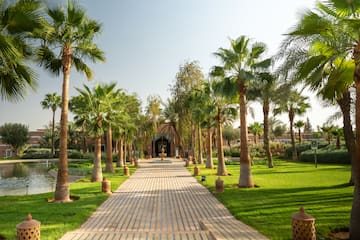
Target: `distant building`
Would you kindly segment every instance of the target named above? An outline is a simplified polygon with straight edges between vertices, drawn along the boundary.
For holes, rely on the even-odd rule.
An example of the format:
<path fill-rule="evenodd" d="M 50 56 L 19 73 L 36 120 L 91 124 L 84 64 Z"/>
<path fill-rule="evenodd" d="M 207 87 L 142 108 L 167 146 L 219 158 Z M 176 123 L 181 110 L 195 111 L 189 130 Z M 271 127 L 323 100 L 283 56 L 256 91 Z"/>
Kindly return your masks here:
<path fill-rule="evenodd" d="M 41 140 L 45 133 L 45 130 L 43 129 L 39 129 L 35 131 L 29 131 L 29 137 L 28 144 L 32 147 L 39 147 L 40 145 Z M 3 143 L 1 141 L 1 136 L 0 138 L 0 157 L 11 157 L 15 156 L 15 153 L 13 151 L 11 146 Z"/>
<path fill-rule="evenodd" d="M 179 156 L 179 150 L 180 140 L 179 136 L 174 127 L 171 123 L 164 123 L 158 127 L 156 135 L 154 137 L 148 147 L 148 152 L 151 152 L 153 157 L 159 157 L 162 151 L 169 157 L 174 157 Z"/>

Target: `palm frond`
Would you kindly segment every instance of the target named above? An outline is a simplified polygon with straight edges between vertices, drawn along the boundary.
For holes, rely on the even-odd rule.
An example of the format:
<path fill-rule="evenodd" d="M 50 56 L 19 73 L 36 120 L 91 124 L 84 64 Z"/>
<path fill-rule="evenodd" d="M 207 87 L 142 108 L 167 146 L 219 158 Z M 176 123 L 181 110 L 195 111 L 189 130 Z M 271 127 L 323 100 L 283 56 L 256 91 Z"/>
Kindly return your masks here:
<path fill-rule="evenodd" d="M 86 76 L 88 80 L 91 80 L 93 77 L 93 73 L 92 71 L 81 59 L 74 56 L 73 55 L 72 59 L 75 67 L 78 72 L 85 73 Z"/>
<path fill-rule="evenodd" d="M 36 57 L 39 64 L 39 65 L 44 67 L 44 68 L 49 70 L 54 74 L 58 76 L 59 75 L 61 70 L 62 70 L 62 62 L 60 58 L 56 57 L 53 51 L 48 47 L 44 45 L 41 45 L 37 50 Z"/>

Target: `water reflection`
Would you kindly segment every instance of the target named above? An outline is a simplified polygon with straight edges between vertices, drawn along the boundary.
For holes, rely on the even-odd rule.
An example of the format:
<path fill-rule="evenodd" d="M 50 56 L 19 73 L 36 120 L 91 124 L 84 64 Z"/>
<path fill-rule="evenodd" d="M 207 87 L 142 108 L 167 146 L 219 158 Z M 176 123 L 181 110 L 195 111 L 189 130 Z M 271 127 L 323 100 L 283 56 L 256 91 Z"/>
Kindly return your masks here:
<path fill-rule="evenodd" d="M 9 164 L 0 164 L 0 196 L 12 195 L 16 195 L 35 194 L 54 191 L 55 187 L 55 180 L 52 176 L 48 174 L 48 168 L 47 163 L 11 163 Z"/>

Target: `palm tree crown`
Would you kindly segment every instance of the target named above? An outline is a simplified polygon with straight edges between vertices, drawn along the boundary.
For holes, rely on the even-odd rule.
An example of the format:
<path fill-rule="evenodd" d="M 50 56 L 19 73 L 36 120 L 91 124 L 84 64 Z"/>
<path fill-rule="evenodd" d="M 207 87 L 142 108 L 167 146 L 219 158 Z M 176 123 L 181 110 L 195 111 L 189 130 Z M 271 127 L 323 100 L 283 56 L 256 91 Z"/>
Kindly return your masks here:
<path fill-rule="evenodd" d="M 37 1 L 21 0 L 12 5 L 8 5 L 2 0 L 0 3 L 0 95 L 2 100 L 17 100 L 23 97 L 27 87 L 34 88 L 36 87 L 36 79 L 34 71 L 24 62 L 32 55 L 31 47 L 26 40 L 35 29 L 40 28 L 39 2 Z"/>

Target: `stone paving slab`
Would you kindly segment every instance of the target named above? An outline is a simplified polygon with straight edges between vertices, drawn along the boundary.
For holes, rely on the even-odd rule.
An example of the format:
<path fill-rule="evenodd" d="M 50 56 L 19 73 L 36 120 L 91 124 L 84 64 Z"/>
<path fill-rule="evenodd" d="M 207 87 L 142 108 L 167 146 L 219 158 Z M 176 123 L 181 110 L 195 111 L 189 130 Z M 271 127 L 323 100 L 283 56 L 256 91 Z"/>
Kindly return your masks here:
<path fill-rule="evenodd" d="M 184 161 L 175 159 L 169 159 L 165 161 L 157 160 L 143 160 L 139 169 L 114 192 L 92 215 L 80 228 L 63 236 L 61 240 L 100 239 L 110 239 L 133 240 L 137 239 L 152 240 L 205 240 L 228 239 L 268 239 L 255 230 L 235 219 L 223 205 L 183 167 Z"/>

